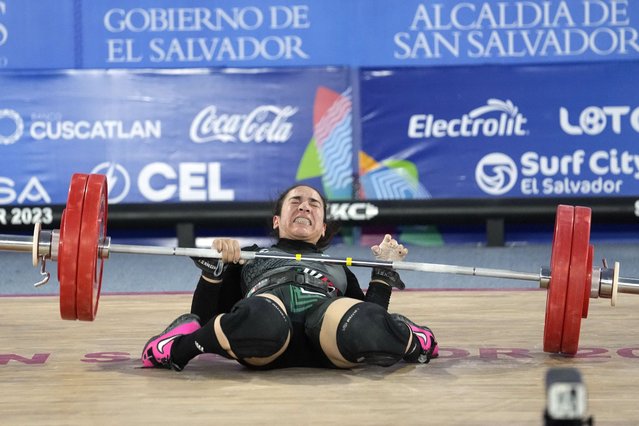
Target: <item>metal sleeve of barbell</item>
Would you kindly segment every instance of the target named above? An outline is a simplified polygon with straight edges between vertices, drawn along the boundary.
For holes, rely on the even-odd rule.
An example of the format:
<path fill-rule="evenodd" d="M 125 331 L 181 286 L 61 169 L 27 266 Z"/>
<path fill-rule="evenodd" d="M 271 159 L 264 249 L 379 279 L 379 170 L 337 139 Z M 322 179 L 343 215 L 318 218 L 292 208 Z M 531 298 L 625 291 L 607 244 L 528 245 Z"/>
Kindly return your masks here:
<path fill-rule="evenodd" d="M 0 234 L 0 251 L 9 251 L 28 252 L 32 252 L 33 242 L 33 236 L 26 236 L 10 235 Z"/>
<path fill-rule="evenodd" d="M 618 284 L 618 293 L 635 294 L 639 294 L 639 279 L 624 277 L 619 277 Z"/>

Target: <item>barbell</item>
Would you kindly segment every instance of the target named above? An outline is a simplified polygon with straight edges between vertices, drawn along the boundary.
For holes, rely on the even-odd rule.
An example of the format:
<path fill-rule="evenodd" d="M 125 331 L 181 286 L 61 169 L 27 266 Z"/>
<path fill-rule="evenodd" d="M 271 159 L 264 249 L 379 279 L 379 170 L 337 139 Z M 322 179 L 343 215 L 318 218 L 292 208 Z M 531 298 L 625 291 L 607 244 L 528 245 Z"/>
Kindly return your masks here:
<path fill-rule="evenodd" d="M 613 268 L 592 266 L 594 248 L 590 243 L 591 209 L 580 206 L 558 205 L 556 214 L 549 267 L 542 267 L 537 274 L 508 270 L 416 262 L 369 260 L 295 254 L 272 254 L 248 251 L 241 251 L 241 258 L 245 260 L 268 258 L 303 260 L 359 267 L 387 267 L 393 269 L 534 281 L 547 290 L 543 345 L 544 352 L 574 355 L 578 349 L 581 320 L 587 318 L 590 298 L 609 298 L 614 307 L 618 293 L 639 294 L 639 279 L 619 277 L 620 263 L 615 261 Z M 222 254 L 212 249 L 113 244 L 107 234 L 108 189 L 106 176 L 97 174 L 74 174 L 71 179 L 66 206 L 63 210 L 59 229 L 44 230 L 37 223 L 32 236 L 0 235 L 0 250 L 32 253 L 33 266 L 41 265 L 41 273 L 44 277 L 36 286 L 44 285 L 51 276 L 46 270 L 46 260 L 58 261 L 59 300 L 61 317 L 66 320 L 93 321 L 97 313 L 104 263 L 111 253 L 166 255 L 213 258 L 220 259 Z"/>

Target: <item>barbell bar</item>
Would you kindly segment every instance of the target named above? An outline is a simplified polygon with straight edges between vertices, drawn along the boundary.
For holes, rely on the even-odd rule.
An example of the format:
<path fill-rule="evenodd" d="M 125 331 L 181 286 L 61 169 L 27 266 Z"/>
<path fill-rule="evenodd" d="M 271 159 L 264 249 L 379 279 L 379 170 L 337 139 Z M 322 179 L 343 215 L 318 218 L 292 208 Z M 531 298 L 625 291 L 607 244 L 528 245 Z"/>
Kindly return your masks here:
<path fill-rule="evenodd" d="M 541 288 L 547 289 L 547 296 L 544 329 L 544 351 L 574 355 L 578 349 L 581 318 L 587 318 L 590 298 L 610 298 L 612 306 L 616 304 L 618 293 L 639 294 L 639 279 L 619 277 L 620 264 L 616 261 L 612 269 L 604 262 L 603 267 L 591 267 L 595 249 L 590 243 L 591 210 L 587 207 L 558 205 L 553 236 L 550 267 L 542 267 L 537 274 L 510 270 L 462 266 L 433 263 L 336 258 L 325 255 L 277 254 L 246 251 L 241 252 L 241 260 L 276 259 L 301 260 L 358 267 L 385 267 L 400 270 L 487 277 L 538 282 Z M 97 174 L 74 174 L 71 180 L 67 202 L 62 214 L 60 229 L 44 230 L 37 223 L 32 236 L 0 235 L 0 251 L 31 252 L 33 266 L 41 265 L 41 274 L 45 277 L 35 285 L 44 285 L 51 278 L 45 267 L 47 260 L 58 261 L 58 280 L 60 284 L 60 310 L 62 319 L 93 321 L 96 316 L 101 289 L 103 265 L 111 253 L 201 257 L 220 259 L 222 254 L 212 249 L 113 244 L 106 233 L 108 190 L 106 176 Z"/>

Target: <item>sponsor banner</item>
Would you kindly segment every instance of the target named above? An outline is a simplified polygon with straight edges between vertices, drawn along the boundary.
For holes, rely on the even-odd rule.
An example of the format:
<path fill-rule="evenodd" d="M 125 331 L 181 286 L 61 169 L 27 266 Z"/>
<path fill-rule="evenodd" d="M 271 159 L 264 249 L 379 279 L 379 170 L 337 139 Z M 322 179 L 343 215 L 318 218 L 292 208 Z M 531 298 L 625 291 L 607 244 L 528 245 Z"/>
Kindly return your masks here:
<path fill-rule="evenodd" d="M 639 88 L 630 76 L 639 74 L 639 62 L 619 62 L 587 65 L 448 67 L 426 69 L 410 68 L 361 71 L 362 149 L 360 153 L 360 196 L 369 199 L 394 199 L 505 197 L 571 197 L 636 196 L 639 192 Z"/>
<path fill-rule="evenodd" d="M 473 0 L 401 0 L 312 0 L 294 1 L 220 0 L 213 2 L 202 0 L 184 0 L 178 3 L 168 0 L 0 0 L 0 68 L 10 69 L 75 68 L 168 68 L 342 66 L 361 67 L 458 65 L 496 63 L 503 64 L 619 61 L 639 59 L 639 2 L 626 0 L 589 0 L 571 1 L 511 0 L 507 1 Z"/>
<path fill-rule="evenodd" d="M 127 67 L 134 68 L 305 66 L 330 65 L 346 65 L 350 63 L 350 44 L 355 3 L 336 0 L 273 1 L 251 0 L 222 0 L 218 1 L 186 0 L 176 3 L 171 0 L 138 0 L 133 3 L 127 0 L 93 0 L 82 2 L 83 68 Z"/>
<path fill-rule="evenodd" d="M 364 0 L 358 10 L 358 43 L 354 53 L 358 55 L 358 65 L 375 67 L 384 66 L 456 65 L 494 63 L 540 63 L 639 59 L 639 2 L 626 0 L 565 0 L 555 1 L 523 0 L 496 1 L 484 0 L 440 0 L 436 1 L 408 0 L 393 2 L 386 0 Z"/>
<path fill-rule="evenodd" d="M 5 69 L 64 68 L 71 68 L 75 67 L 73 0 L 0 0 L 0 70 Z"/>
<path fill-rule="evenodd" d="M 212 201 L 271 201 L 283 189 L 300 180 L 322 187 L 330 199 L 352 199 L 353 163 L 351 72 L 345 69 L 334 68 L 329 70 L 311 69 L 284 70 L 170 71 L 145 72 L 125 71 L 80 71 L 40 74 L 1 74 L 0 85 L 4 88 L 0 96 L 0 205 L 65 204 L 72 173 L 103 173 L 109 177 L 109 203 L 201 202 Z M 33 103 L 34 92 L 39 100 Z"/>

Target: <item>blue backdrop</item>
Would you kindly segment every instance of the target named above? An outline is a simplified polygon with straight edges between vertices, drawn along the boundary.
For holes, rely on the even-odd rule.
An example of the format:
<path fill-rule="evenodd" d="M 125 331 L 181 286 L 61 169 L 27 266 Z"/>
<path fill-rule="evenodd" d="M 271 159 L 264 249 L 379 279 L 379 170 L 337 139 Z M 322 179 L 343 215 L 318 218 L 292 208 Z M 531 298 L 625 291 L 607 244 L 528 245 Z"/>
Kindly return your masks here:
<path fill-rule="evenodd" d="M 639 131 L 637 76 L 639 71 L 639 3 L 625 0 L 556 1 L 455 1 L 323 0 L 283 1 L 227 0 L 185 0 L 178 4 L 169 0 L 0 0 L 0 201 L 1 205 L 63 203 L 72 172 L 102 172 L 110 177 L 111 203 L 235 200 L 267 200 L 284 187 L 301 180 L 317 184 L 333 199 L 367 198 L 372 199 L 591 196 L 639 195 L 639 153 L 634 147 Z"/>
<path fill-rule="evenodd" d="M 321 183 L 332 198 L 351 198 L 353 181 L 352 108 L 349 71 L 334 69 L 287 69 L 254 71 L 224 70 L 165 72 L 90 71 L 35 74 L 0 75 L 0 84 L 4 89 L 0 94 L 0 204 L 65 203 L 70 175 L 75 172 L 97 172 L 109 175 L 110 202 L 162 202 L 238 200 L 268 200 L 297 179 Z"/>
<path fill-rule="evenodd" d="M 592 62 L 639 59 L 639 2 L 624 0 L 552 1 L 511 0 L 498 2 L 481 0 L 400 1 L 382 0 L 259 0 L 183 0 L 178 3 L 166 0 L 0 0 L 0 68 L 12 69 L 51 68 L 133 68 L 337 66 L 359 67 L 463 65 L 494 63 L 502 64 Z"/>
<path fill-rule="evenodd" d="M 635 195 L 639 193 L 639 150 L 636 144 L 639 133 L 639 89 L 633 76 L 639 75 L 639 63 L 629 62 L 582 65 L 453 67 L 449 68 L 414 68 L 361 71 L 362 149 L 368 159 L 361 176 L 366 198 L 458 198 L 506 196 L 510 197 Z"/>

